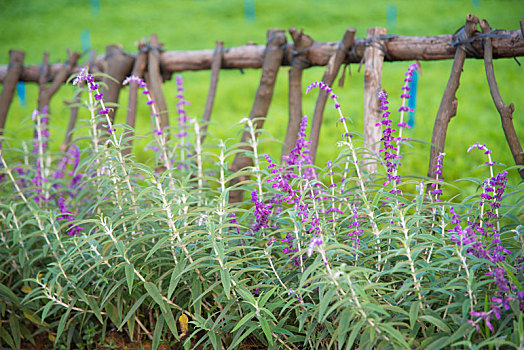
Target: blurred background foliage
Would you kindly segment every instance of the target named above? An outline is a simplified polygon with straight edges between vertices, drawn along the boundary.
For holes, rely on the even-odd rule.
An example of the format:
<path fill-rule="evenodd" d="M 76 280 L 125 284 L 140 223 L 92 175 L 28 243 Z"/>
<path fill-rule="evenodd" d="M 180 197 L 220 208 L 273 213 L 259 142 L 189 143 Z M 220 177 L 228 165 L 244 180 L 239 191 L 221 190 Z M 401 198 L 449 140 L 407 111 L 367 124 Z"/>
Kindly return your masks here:
<path fill-rule="evenodd" d="M 195 0 L 177 1 L 159 0 L 137 1 L 109 0 L 1 0 L 0 5 L 0 64 L 7 64 L 9 49 L 17 49 L 26 51 L 25 64 L 40 64 L 44 50 L 50 52 L 51 64 L 67 59 L 66 48 L 81 51 L 88 41 L 97 53 L 103 53 L 106 45 L 118 43 L 128 52 L 136 52 L 136 42 L 152 33 L 157 33 L 166 50 L 213 49 L 217 40 L 224 41 L 226 47 L 250 43 L 265 44 L 267 30 L 271 28 L 288 29 L 295 26 L 319 41 L 339 41 L 347 27 L 357 28 L 357 38 L 365 38 L 367 28 L 378 26 L 387 28 L 389 34 L 423 36 L 453 33 L 462 26 L 468 13 L 487 19 L 493 28 L 517 30 L 524 15 L 524 2 L 517 0 L 426 0 L 420 1 L 398 0 L 394 1 L 302 0 L 288 1 L 266 0 Z M 467 154 L 466 147 L 478 141 L 493 149 L 493 158 L 509 167 L 514 164 L 501 127 L 500 118 L 490 97 L 482 60 L 467 60 L 458 93 L 458 112 L 448 128 L 444 176 L 449 181 L 472 175 L 486 177 L 488 169 L 474 169 L 486 160 L 481 152 Z M 421 63 L 414 129 L 408 130 L 408 136 L 422 142 L 412 142 L 399 173 L 426 175 L 431 134 L 436 113 L 449 76 L 452 60 Z M 217 138 L 238 140 L 238 129 L 229 128 L 249 114 L 259 82 L 260 70 L 223 70 L 220 75 L 217 94 L 209 131 L 212 136 L 205 141 L 209 146 L 218 145 Z M 288 67 L 281 67 L 274 97 L 264 128 L 275 138 L 263 145 L 262 150 L 278 159 L 286 129 L 288 114 Z M 515 104 L 514 122 L 518 135 L 524 135 L 524 95 L 522 91 L 523 68 L 513 59 L 495 60 L 495 70 L 503 100 Z M 352 119 L 354 131 L 363 132 L 363 68 L 359 73 L 357 65 L 351 65 L 343 87 L 335 86 L 344 113 Z M 26 87 L 26 104 L 15 100 L 8 115 L 6 134 L 16 146 L 32 137 L 30 114 L 36 106 L 37 85 L 28 83 Z M 200 119 L 203 113 L 209 84 L 210 71 L 183 73 L 186 98 L 192 103 L 187 109 L 190 116 Z M 52 147 L 57 150 L 63 139 L 70 112 L 62 101 L 72 99 L 73 89 L 64 85 L 52 101 L 50 126 L 53 140 Z M 325 113 L 317 164 L 322 166 L 336 154 L 333 148 L 342 133 L 335 110 L 328 106 Z M 383 87 L 389 93 L 391 110 L 396 110 L 400 104 L 400 88 L 409 62 L 385 62 L 383 72 Z M 147 105 L 141 103 L 136 128 L 144 137 L 151 130 Z M 175 125 L 175 82 L 173 78 L 165 84 L 165 94 L 171 114 L 171 123 Z M 323 77 L 324 67 L 306 69 L 303 79 L 304 86 Z M 144 151 L 147 139 L 135 143 L 134 151 L 139 160 L 146 161 L 152 157 L 152 151 Z M 316 93 L 304 97 L 303 113 L 313 115 Z M 125 119 L 125 109 L 120 108 L 115 121 L 121 124 Z M 521 180 L 514 169 L 510 174 L 510 183 L 516 184 Z M 123 89 L 119 99 L 122 105 L 127 106 L 127 89 Z M 87 111 L 81 110 L 79 118 L 87 117 Z"/>

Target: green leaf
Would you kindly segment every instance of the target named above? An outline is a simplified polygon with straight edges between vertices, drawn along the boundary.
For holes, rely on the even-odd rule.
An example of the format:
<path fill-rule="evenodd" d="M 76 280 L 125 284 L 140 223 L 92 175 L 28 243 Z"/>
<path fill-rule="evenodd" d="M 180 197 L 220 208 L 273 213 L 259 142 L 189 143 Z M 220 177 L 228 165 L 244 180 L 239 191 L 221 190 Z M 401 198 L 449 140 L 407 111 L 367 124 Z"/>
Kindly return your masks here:
<path fill-rule="evenodd" d="M 151 282 L 146 282 L 145 281 L 144 286 L 149 295 L 160 307 L 163 310 L 165 307 L 164 300 L 163 302 L 162 296 L 156 285 Z"/>
<path fill-rule="evenodd" d="M 4 295 L 10 301 L 17 306 L 21 305 L 20 304 L 20 301 L 18 297 L 6 286 L 4 284 L 0 283 L 0 295 Z"/>
<path fill-rule="evenodd" d="M 396 340 L 398 344 L 402 346 L 406 349 L 410 349 L 409 345 L 406 341 L 404 337 L 399 331 L 388 324 L 380 323 L 378 325 L 379 329 L 381 329 L 387 333 L 394 339 Z"/>
<path fill-rule="evenodd" d="M 409 318 L 411 327 L 413 330 L 416 324 L 420 308 L 420 304 L 418 301 L 414 301 L 416 302 L 413 302 L 410 308 L 409 314 Z"/>
<path fill-rule="evenodd" d="M 338 319 L 337 338 L 338 344 L 338 348 L 341 349 L 346 339 L 347 333 L 349 330 L 351 314 L 351 310 L 349 308 L 345 308 Z"/>
<path fill-rule="evenodd" d="M 268 300 L 272 295 L 278 288 L 279 287 L 273 287 L 272 289 L 262 295 L 259 299 L 260 299 L 258 302 L 259 307 L 264 307 L 264 306 Z"/>
<path fill-rule="evenodd" d="M 332 287 L 322 298 L 320 303 L 318 306 L 318 319 L 320 323 L 324 322 L 325 317 L 330 316 L 328 315 L 324 315 L 333 297 L 337 291 L 336 288 Z"/>
<path fill-rule="evenodd" d="M 434 325 L 440 329 L 442 331 L 446 333 L 450 333 L 451 331 L 448 325 L 447 325 L 441 320 L 433 316 L 427 315 L 423 315 L 419 317 L 422 320 L 430 323 Z"/>
<path fill-rule="evenodd" d="M 99 307 L 94 298 L 90 296 L 87 296 L 87 300 L 88 304 L 100 323 L 104 323 L 100 308 Z"/>
<path fill-rule="evenodd" d="M 164 326 L 164 319 L 163 315 L 160 315 L 155 326 L 152 343 L 152 349 L 154 350 L 158 349 L 158 348 L 160 344 L 160 340 Z"/>
<path fill-rule="evenodd" d="M 230 299 L 230 289 L 231 285 L 230 276 L 228 270 L 225 268 L 221 269 L 220 270 L 221 280 L 224 290 L 225 296 L 226 294 L 227 299 Z"/>
<path fill-rule="evenodd" d="M 105 309 L 108 316 L 112 323 L 116 325 L 121 323 L 121 319 L 118 311 L 116 307 L 111 303 L 107 303 L 105 306 Z"/>
<path fill-rule="evenodd" d="M 67 320 L 74 304 L 75 304 L 77 299 L 75 298 L 70 304 L 66 312 L 64 313 L 60 319 L 56 335 L 55 344 L 58 344 L 58 341 L 64 330 L 67 322 Z"/>
<path fill-rule="evenodd" d="M 162 313 L 167 324 L 171 332 L 177 341 L 179 340 L 179 337 L 175 319 L 172 312 L 170 308 L 166 305 L 162 311 Z"/>
<path fill-rule="evenodd" d="M 179 261 L 179 262 L 175 267 L 171 275 L 168 291 L 167 298 L 170 300 L 181 278 L 181 273 L 183 269 L 182 264 L 183 263 Z"/>
<path fill-rule="evenodd" d="M 118 328 L 119 332 L 122 329 L 123 325 L 127 322 L 140 306 L 148 295 L 146 294 L 144 294 L 137 300 L 131 308 Z"/>
<path fill-rule="evenodd" d="M 261 327 L 271 347 L 272 345 L 273 347 L 273 340 L 270 328 L 268 322 L 265 318 L 260 317 L 259 319 Z"/>
<path fill-rule="evenodd" d="M 125 255 L 125 250 L 123 242 L 119 240 L 120 241 L 117 241 L 115 245 L 117 250 L 120 255 L 120 256 L 124 257 Z"/>
<path fill-rule="evenodd" d="M 513 282 L 518 287 L 519 291 L 524 291 L 524 289 L 522 285 L 518 279 L 515 276 L 511 270 L 511 268 L 505 263 L 501 263 L 501 264 L 508 274 Z"/>
<path fill-rule="evenodd" d="M 247 321 L 251 320 L 254 315 L 255 315 L 255 311 L 252 311 L 244 316 L 235 326 L 231 331 L 233 333 L 246 323 Z"/>
<path fill-rule="evenodd" d="M 365 320 L 362 320 L 360 321 L 354 325 L 347 342 L 346 345 L 346 349 L 353 349 L 353 345 L 355 340 L 363 326 L 366 322 Z"/>
<path fill-rule="evenodd" d="M 12 313 L 9 318 L 9 325 L 11 330 L 11 334 L 15 344 L 16 349 L 20 349 L 21 338 L 20 325 L 18 320 L 15 314 L 13 313 Z"/>
<path fill-rule="evenodd" d="M 130 293 L 131 295 L 132 291 L 134 276 L 134 265 L 132 264 L 126 264 L 125 267 L 125 274 L 128 287 L 129 291 L 129 295 Z"/>
<path fill-rule="evenodd" d="M 232 349 L 236 348 L 238 344 L 239 344 L 256 329 L 258 328 L 258 324 L 253 324 L 245 331 L 237 334 L 233 340 L 233 341 L 229 347 L 231 349 Z"/>
<path fill-rule="evenodd" d="M 12 349 L 15 349 L 16 347 L 14 342 L 9 332 L 7 332 L 4 327 L 0 325 L 0 338 L 4 340 Z"/>
<path fill-rule="evenodd" d="M 437 338 L 437 339 L 426 346 L 426 350 L 435 350 L 444 349 L 450 342 L 450 337 L 448 336 L 443 335 L 442 337 Z"/>

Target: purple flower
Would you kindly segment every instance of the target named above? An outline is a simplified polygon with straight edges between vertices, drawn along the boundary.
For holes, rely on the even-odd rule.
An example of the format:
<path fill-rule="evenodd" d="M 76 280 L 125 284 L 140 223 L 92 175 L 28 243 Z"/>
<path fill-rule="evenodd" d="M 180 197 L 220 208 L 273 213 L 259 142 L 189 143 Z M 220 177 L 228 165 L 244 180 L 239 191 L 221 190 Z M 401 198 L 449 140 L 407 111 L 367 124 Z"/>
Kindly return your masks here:
<path fill-rule="evenodd" d="M 255 189 L 252 193 L 252 200 L 255 205 L 255 212 L 254 212 L 256 220 L 255 224 L 251 227 L 254 232 L 258 232 L 262 229 L 269 227 L 268 220 L 269 222 L 269 216 L 271 213 L 271 209 L 270 205 L 262 203 L 258 199 L 257 192 Z"/>
<path fill-rule="evenodd" d="M 297 252 L 298 252 L 298 247 L 294 247 L 294 243 L 295 238 L 292 234 L 288 232 L 285 238 L 281 239 L 281 243 L 287 243 L 287 246 L 282 249 L 283 254 L 290 255 L 290 259 L 294 260 L 293 261 L 293 265 L 297 265 L 296 266 L 300 265 L 299 257 L 295 256 L 293 257 L 292 255 Z"/>
<path fill-rule="evenodd" d="M 125 78 L 122 84 L 125 85 L 129 84 L 130 82 L 134 82 L 138 84 L 140 88 L 145 88 L 146 86 L 143 80 L 137 76 L 132 75 Z M 140 86 L 143 85 L 145 86 Z"/>
<path fill-rule="evenodd" d="M 323 240 L 319 237 L 313 237 L 312 239 L 311 237 L 310 243 L 309 243 L 307 252 L 308 258 L 309 256 L 310 258 L 313 253 L 313 251 L 316 246 L 320 246 L 323 244 Z"/>
<path fill-rule="evenodd" d="M 74 218 L 72 214 L 67 208 L 63 196 L 58 197 L 58 206 L 61 214 L 58 218 L 59 222 L 60 221 L 66 220 L 68 222 L 70 222 L 74 220 Z M 70 235 L 78 235 L 82 232 L 82 227 L 73 225 L 74 224 L 69 224 L 67 234 Z"/>
<path fill-rule="evenodd" d="M 85 68 L 84 66 L 73 80 L 72 84 L 75 85 L 76 85 L 83 81 L 87 81 L 89 83 L 93 83 L 94 81 L 94 77 L 90 74 L 88 73 L 88 69 L 85 65 Z"/>
<path fill-rule="evenodd" d="M 398 130 L 391 128 L 392 121 L 389 118 L 390 113 L 388 110 L 388 106 L 387 94 L 381 90 L 378 94 L 380 105 L 379 109 L 383 111 L 381 122 L 376 124 L 377 127 L 381 125 L 384 127 L 383 132 L 383 136 L 380 141 L 383 141 L 383 148 L 379 149 L 379 153 L 383 153 L 383 162 L 386 166 L 388 179 L 384 183 L 385 186 L 391 183 L 395 186 L 400 183 L 400 176 L 397 175 L 397 170 L 400 162 L 396 161 L 403 157 L 395 154 L 397 148 L 392 142 L 401 140 L 391 135 Z M 401 191 L 394 189 L 389 192 L 396 194 Z"/>

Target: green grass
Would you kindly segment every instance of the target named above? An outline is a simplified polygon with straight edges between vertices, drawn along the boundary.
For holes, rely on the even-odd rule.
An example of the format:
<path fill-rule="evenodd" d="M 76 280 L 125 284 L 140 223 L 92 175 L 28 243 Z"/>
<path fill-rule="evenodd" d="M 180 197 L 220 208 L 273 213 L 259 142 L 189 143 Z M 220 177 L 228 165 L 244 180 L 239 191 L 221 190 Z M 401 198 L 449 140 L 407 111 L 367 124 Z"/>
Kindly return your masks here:
<path fill-rule="evenodd" d="M 473 7 L 473 1 L 375 1 L 368 3 L 311 0 L 283 2 L 272 0 L 256 1 L 256 21 L 249 21 L 244 18 L 243 1 L 145 1 L 141 2 L 119 1 L 101 1 L 101 14 L 91 13 L 88 1 L 3 1 L 0 6 L 0 64 L 8 63 L 8 49 L 26 50 L 26 64 L 39 64 L 44 51 L 50 51 L 51 62 L 64 61 L 67 49 L 80 50 L 80 32 L 89 28 L 93 47 L 100 54 L 108 44 L 121 43 L 128 52 L 137 51 L 133 43 L 156 32 L 167 50 L 185 50 L 213 48 L 217 39 L 224 41 L 226 47 L 244 44 L 250 41 L 263 45 L 267 29 L 298 27 L 318 41 L 339 41 L 347 27 L 357 28 L 357 37 L 365 37 L 366 29 L 375 26 L 388 27 L 388 33 L 415 36 L 453 33 L 464 24 L 466 14 L 471 12 L 490 21 L 491 27 L 501 29 L 518 29 L 524 8 L 522 1 L 482 1 L 480 7 Z M 500 119 L 490 97 L 482 61 L 467 60 L 458 93 L 458 114 L 450 123 L 446 142 L 445 175 L 448 181 L 471 175 L 471 170 L 485 161 L 481 152 L 466 154 L 467 146 L 476 142 L 486 143 L 493 151 L 494 159 L 509 166 L 514 164 L 501 127 Z M 452 60 L 435 62 L 423 62 L 419 85 L 415 128 L 408 132 L 408 136 L 424 141 L 415 143 L 402 163 L 401 174 L 426 174 L 433 123 L 451 68 Z M 215 138 L 238 138 L 238 133 L 229 129 L 250 111 L 258 84 L 260 70 L 246 70 L 243 75 L 238 71 L 221 71 L 210 131 Z M 521 92 L 522 70 L 511 58 L 495 61 L 495 70 L 503 99 L 515 103 L 514 121 L 518 136 L 524 134 L 523 106 L 524 96 Z M 352 118 L 354 131 L 362 132 L 363 127 L 363 75 L 357 71 L 357 65 L 353 65 L 343 88 L 336 87 L 344 113 Z M 283 67 L 280 72 L 265 128 L 278 140 L 283 140 L 288 117 L 287 86 L 287 67 Z M 16 100 L 11 106 L 6 127 L 6 135 L 15 138 L 15 143 L 30 139 L 33 132 L 28 128 L 20 132 L 21 127 L 30 126 L 30 114 L 36 104 L 37 86 L 27 83 L 27 106 L 22 108 Z M 210 71 L 183 73 L 187 99 L 193 103 L 188 108 L 190 116 L 200 118 L 203 112 L 209 81 Z M 69 113 L 62 100 L 71 98 L 72 88 L 63 86 L 51 103 L 51 126 L 55 149 L 62 142 Z M 333 144 L 341 132 L 334 109 L 328 107 L 324 117 L 318 163 L 323 164 L 334 155 Z M 398 108 L 401 83 L 409 62 L 384 64 L 383 87 L 390 93 L 392 110 Z M 149 115 L 145 105 L 141 104 L 136 128 L 145 135 L 150 129 Z M 306 70 L 303 80 L 304 84 L 321 79 L 324 69 L 318 67 Z M 170 110 L 174 111 L 175 82 L 171 80 L 165 83 L 165 92 Z M 386 22 L 387 4 L 396 4 L 398 17 L 394 28 Z M 316 93 L 304 97 L 303 113 L 312 116 Z M 278 157 L 282 146 L 277 141 L 264 144 L 262 150 Z M 140 161 L 152 156 L 143 150 L 147 141 L 136 143 L 135 152 Z M 124 107 L 127 103 L 127 89 L 123 89 L 120 102 Z M 514 170 L 509 181 L 515 184 L 520 179 Z M 116 121 L 123 122 L 125 110 L 120 109 Z M 475 170 L 475 175 L 481 176 L 485 169 Z M 211 138 L 207 144 L 217 144 Z"/>

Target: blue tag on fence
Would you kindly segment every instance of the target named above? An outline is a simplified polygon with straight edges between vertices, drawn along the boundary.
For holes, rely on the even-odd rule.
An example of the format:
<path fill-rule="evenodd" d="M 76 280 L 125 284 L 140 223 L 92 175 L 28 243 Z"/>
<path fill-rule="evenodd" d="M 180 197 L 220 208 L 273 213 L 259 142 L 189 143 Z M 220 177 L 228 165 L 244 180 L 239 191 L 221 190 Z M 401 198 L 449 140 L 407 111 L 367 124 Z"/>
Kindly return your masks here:
<path fill-rule="evenodd" d="M 90 50 L 91 48 L 90 32 L 89 29 L 83 29 L 81 33 L 81 41 L 82 51 L 84 52 Z"/>
<path fill-rule="evenodd" d="M 414 127 L 415 123 L 416 100 L 417 94 L 418 76 L 418 72 L 415 70 L 413 73 L 412 80 L 409 84 L 411 97 L 408 101 L 408 108 L 413 109 L 413 112 L 409 112 L 409 115 L 408 124 L 411 128 Z"/>
<path fill-rule="evenodd" d="M 100 0 L 89 0 L 91 14 L 94 15 L 98 15 L 101 13 Z"/>
<path fill-rule="evenodd" d="M 21 81 L 20 80 L 17 84 L 17 94 L 19 99 L 19 103 L 21 107 L 25 107 L 26 105 L 26 95 L 25 82 Z"/>
<path fill-rule="evenodd" d="M 243 1 L 244 7 L 244 12 L 245 18 L 247 21 L 251 21 L 254 22 L 256 18 L 255 7 L 255 5 L 254 0 L 245 0 Z"/>
<path fill-rule="evenodd" d="M 397 19 L 397 7 L 393 4 L 388 4 L 386 10 L 386 18 L 387 28 L 390 30 L 394 30 L 396 29 Z"/>

